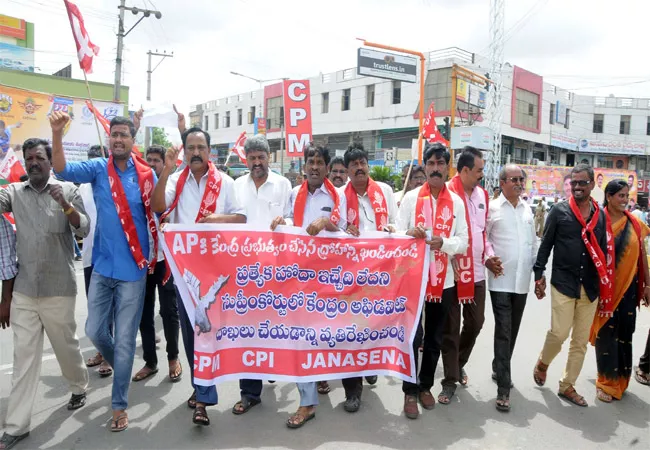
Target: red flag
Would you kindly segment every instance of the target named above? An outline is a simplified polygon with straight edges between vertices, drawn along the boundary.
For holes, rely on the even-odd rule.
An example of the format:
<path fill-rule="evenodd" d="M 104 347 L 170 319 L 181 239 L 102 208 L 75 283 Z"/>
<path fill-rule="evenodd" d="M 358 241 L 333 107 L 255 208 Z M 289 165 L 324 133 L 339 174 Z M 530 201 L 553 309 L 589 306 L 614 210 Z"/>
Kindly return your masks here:
<path fill-rule="evenodd" d="M 442 135 L 438 129 L 435 120 L 435 112 L 434 103 L 433 100 L 424 119 L 423 128 L 423 137 L 430 143 L 435 143 L 437 142 L 449 147 L 449 143 Z"/>
<path fill-rule="evenodd" d="M 26 175 L 26 172 L 24 168 L 20 163 L 17 158 L 12 148 L 10 148 L 7 152 L 5 157 L 0 165 L 0 177 L 10 183 L 19 182 L 21 176 Z"/>
<path fill-rule="evenodd" d="M 246 132 L 242 132 L 235 143 L 231 151 L 235 153 L 240 159 L 243 164 L 247 164 L 246 156 L 244 150 L 244 146 L 247 138 L 246 136 Z"/>
<path fill-rule="evenodd" d="M 92 43 L 86 30 L 83 17 L 77 6 L 69 0 L 64 0 L 72 30 L 76 45 L 80 67 L 86 73 L 92 73 L 92 69 L 93 57 L 99 54 L 99 47 Z"/>

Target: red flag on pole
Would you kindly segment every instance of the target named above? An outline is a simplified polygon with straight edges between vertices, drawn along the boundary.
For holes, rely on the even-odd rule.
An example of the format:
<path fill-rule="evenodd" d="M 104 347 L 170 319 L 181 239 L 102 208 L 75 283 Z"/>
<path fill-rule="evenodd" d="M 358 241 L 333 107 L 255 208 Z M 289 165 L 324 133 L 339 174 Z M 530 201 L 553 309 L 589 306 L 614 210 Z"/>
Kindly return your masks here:
<path fill-rule="evenodd" d="M 435 111 L 434 104 L 433 100 L 424 119 L 423 130 L 423 137 L 430 143 L 435 143 L 437 142 L 449 147 L 449 143 L 442 135 L 438 129 L 435 120 Z"/>
<path fill-rule="evenodd" d="M 69 0 L 64 0 L 72 30 L 76 45 L 80 67 L 86 73 L 92 73 L 92 69 L 93 57 L 98 55 L 100 49 L 90 41 L 90 39 L 85 27 L 83 17 L 77 6 Z"/>
<path fill-rule="evenodd" d="M 240 159 L 243 164 L 247 163 L 246 156 L 244 150 L 244 146 L 247 139 L 246 132 L 242 132 L 235 143 L 231 151 L 235 153 Z"/>

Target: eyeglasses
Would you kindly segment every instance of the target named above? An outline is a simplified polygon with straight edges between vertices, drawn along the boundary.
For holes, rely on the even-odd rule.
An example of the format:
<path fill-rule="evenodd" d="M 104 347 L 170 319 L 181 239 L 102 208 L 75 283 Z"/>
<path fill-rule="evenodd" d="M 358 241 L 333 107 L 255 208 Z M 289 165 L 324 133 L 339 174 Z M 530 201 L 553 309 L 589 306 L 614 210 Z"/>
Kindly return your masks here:
<path fill-rule="evenodd" d="M 580 186 L 581 187 L 585 187 L 590 184 L 591 181 L 587 180 L 573 180 L 569 182 L 572 187 Z"/>
<path fill-rule="evenodd" d="M 525 181 L 525 177 L 508 177 L 503 180 L 508 181 L 509 181 L 513 183 L 518 183 L 516 182 L 522 183 Z"/>

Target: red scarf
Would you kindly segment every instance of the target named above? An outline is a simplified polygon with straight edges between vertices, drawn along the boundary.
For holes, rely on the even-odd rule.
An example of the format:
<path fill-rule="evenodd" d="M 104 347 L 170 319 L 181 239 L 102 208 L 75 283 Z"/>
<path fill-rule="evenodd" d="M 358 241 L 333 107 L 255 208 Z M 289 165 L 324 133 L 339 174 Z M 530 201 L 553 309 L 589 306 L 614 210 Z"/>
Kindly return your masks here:
<path fill-rule="evenodd" d="M 221 190 L 222 178 L 218 171 L 212 162 L 208 160 L 208 177 L 206 186 L 195 222 L 197 222 L 201 219 L 215 213 L 218 198 Z M 170 206 L 160 217 L 161 224 L 176 207 L 185 184 L 190 174 L 189 166 L 186 166 L 179 176 L 176 187 L 175 198 Z"/>
<path fill-rule="evenodd" d="M 141 246 L 128 202 L 120 179 L 115 168 L 113 154 L 108 158 L 107 170 L 111 192 L 118 216 L 120 221 L 133 257 L 139 269 L 141 269 L 147 266 L 147 258 L 143 255 Z M 142 199 L 148 222 L 148 226 L 153 238 L 154 247 L 153 250 L 153 256 L 149 264 L 149 273 L 153 273 L 157 257 L 158 237 L 156 225 L 151 208 L 151 196 L 154 186 L 154 180 L 153 171 L 145 161 L 136 153 L 132 152 L 131 157 L 135 167 Z"/>
<path fill-rule="evenodd" d="M 450 237 L 454 214 L 454 207 L 452 198 L 450 192 L 444 184 L 438 196 L 436 206 L 436 215 L 434 219 L 431 202 L 431 195 L 429 183 L 427 182 L 419 189 L 416 205 L 415 216 L 415 225 L 431 228 L 433 234 L 445 238 Z M 426 296 L 426 301 L 438 303 L 442 302 L 442 296 L 448 265 L 448 255 L 440 250 L 433 250 L 434 256 L 431 262 L 429 270 L 429 283 L 427 283 Z"/>
<path fill-rule="evenodd" d="M 297 193 L 294 208 L 294 225 L 298 227 L 303 227 L 304 214 L 309 190 L 308 189 L 308 182 L 304 181 Z M 326 178 L 325 178 L 323 182 L 327 191 L 334 202 L 334 207 L 330 216 L 330 221 L 337 226 L 340 219 L 340 203 L 338 194 L 333 184 Z"/>
<path fill-rule="evenodd" d="M 598 222 L 599 216 L 599 207 L 595 200 L 590 198 L 595 212 L 589 224 L 585 222 L 573 196 L 569 197 L 569 205 L 574 215 L 581 225 L 582 229 L 581 236 L 588 252 L 598 272 L 600 279 L 600 297 L 601 311 L 607 311 L 612 309 L 613 298 L 613 277 L 615 264 L 614 241 L 611 231 L 611 222 L 606 224 L 607 246 L 607 258 L 604 254 L 598 243 L 594 230 Z"/>
<path fill-rule="evenodd" d="M 460 304 L 470 303 L 474 303 L 475 286 L 474 273 L 473 240 L 472 226 L 465 191 L 460 176 L 456 175 L 449 181 L 449 189 L 460 197 L 464 203 L 465 209 L 466 222 L 468 227 L 468 246 L 464 255 L 455 255 L 458 263 L 459 276 L 456 282 L 458 300 Z M 487 193 L 483 188 L 479 187 L 485 195 L 486 203 L 485 212 L 487 225 L 488 203 L 488 197 Z M 484 228 L 483 233 L 483 244 L 485 250 L 486 232 Z"/>
<path fill-rule="evenodd" d="M 388 212 L 387 203 L 383 193 L 379 185 L 369 177 L 367 188 L 367 194 L 371 202 L 375 216 L 376 230 L 383 231 L 384 227 L 388 225 Z M 345 189 L 345 193 L 348 209 L 347 218 L 348 224 L 352 224 L 359 228 L 360 223 L 359 212 L 359 202 L 356 190 L 350 181 Z"/>
<path fill-rule="evenodd" d="M 643 243 L 641 227 L 639 223 L 636 219 L 628 210 L 624 211 L 638 238 L 638 244 L 640 248 L 639 256 L 637 266 L 637 307 L 640 307 L 640 301 L 643 297 L 644 288 L 647 282 L 645 279 L 645 273 L 643 267 Z M 611 260 L 615 261 L 615 254 L 614 238 L 610 215 L 606 207 L 604 210 L 606 217 L 607 237 L 608 262 L 611 253 Z M 601 300 L 598 313 L 600 317 L 613 317 L 614 309 L 614 302 L 605 303 Z M 615 262 L 611 266 L 608 263 L 608 273 L 612 279 L 616 282 L 614 275 Z"/>

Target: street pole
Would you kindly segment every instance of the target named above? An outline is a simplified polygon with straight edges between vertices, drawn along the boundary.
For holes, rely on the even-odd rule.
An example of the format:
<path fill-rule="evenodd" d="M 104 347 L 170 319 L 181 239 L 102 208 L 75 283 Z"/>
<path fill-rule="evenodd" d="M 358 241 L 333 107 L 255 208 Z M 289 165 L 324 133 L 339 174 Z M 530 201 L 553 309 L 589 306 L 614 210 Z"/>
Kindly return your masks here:
<path fill-rule="evenodd" d="M 148 58 L 147 83 L 147 93 L 146 100 L 149 101 L 151 100 L 151 76 L 153 72 L 164 59 L 166 57 L 173 57 L 173 51 L 171 54 L 154 52 L 150 50 L 147 52 Z M 145 127 L 145 149 L 151 145 L 150 139 L 151 139 L 150 131 L 150 127 Z M 157 66 L 152 69 L 152 56 L 159 56 L 163 58 L 158 64 Z"/>
<path fill-rule="evenodd" d="M 114 84 L 114 93 L 113 100 L 117 102 L 120 101 L 121 80 L 122 66 L 123 43 L 124 33 L 124 22 L 125 0 L 120 0 L 119 15 L 118 31 L 117 35 L 118 39 L 117 44 L 117 49 Z"/>

